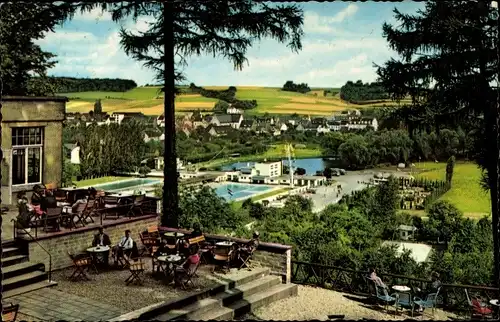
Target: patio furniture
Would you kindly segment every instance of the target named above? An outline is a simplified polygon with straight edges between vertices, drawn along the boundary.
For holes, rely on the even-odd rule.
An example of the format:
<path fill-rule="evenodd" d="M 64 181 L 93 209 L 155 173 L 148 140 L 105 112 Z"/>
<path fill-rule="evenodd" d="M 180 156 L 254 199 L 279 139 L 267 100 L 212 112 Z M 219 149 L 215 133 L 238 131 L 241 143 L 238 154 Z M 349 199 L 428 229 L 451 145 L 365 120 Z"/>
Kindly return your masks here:
<path fill-rule="evenodd" d="M 159 256 L 158 255 L 157 260 L 159 267 L 159 268 L 163 273 L 168 283 L 169 282 L 170 282 L 173 276 L 175 267 L 173 266 L 181 261 L 182 261 L 182 257 L 178 255 L 166 255 L 164 256 Z"/>
<path fill-rule="evenodd" d="M 160 237 L 159 233 L 158 226 L 151 226 L 147 228 L 148 236 L 152 238 L 158 239 Z"/>
<path fill-rule="evenodd" d="M 244 267 L 249 269 L 249 271 L 252 267 L 251 268 L 252 263 L 251 262 L 253 255 L 256 250 L 255 246 L 250 248 L 251 249 L 243 248 L 239 248 L 237 252 L 237 256 L 238 260 L 241 264 L 239 268 L 238 269 L 244 268 Z"/>
<path fill-rule="evenodd" d="M 110 250 L 110 246 L 94 246 L 96 247 L 91 247 L 86 250 L 90 255 L 92 258 L 93 267 L 95 270 L 98 274 L 97 265 L 102 265 L 107 266 L 108 264 L 107 259 L 109 259 L 106 255 Z"/>
<path fill-rule="evenodd" d="M 152 252 L 153 247 L 158 246 L 158 240 L 155 238 L 150 237 L 149 234 L 139 233 L 140 240 L 144 247 L 142 250 L 142 252 L 140 254 L 141 258 L 144 254 L 152 255 L 153 251 Z"/>
<path fill-rule="evenodd" d="M 497 299 L 493 299 L 489 301 L 490 305 L 495 309 L 494 316 L 495 319 L 498 319 L 499 312 L 500 306 L 499 300 Z"/>
<path fill-rule="evenodd" d="M 119 201 L 117 197 L 109 196 L 105 196 L 103 199 L 104 204 L 104 208 L 107 210 L 104 213 L 104 219 L 106 219 L 110 217 L 112 217 L 115 219 L 119 218 L 119 213 L 118 209 L 119 205 Z"/>
<path fill-rule="evenodd" d="M 396 293 L 395 310 L 395 312 L 397 315 L 398 307 L 405 308 L 409 310 L 411 310 L 412 317 L 413 317 L 414 307 L 414 302 L 412 301 L 412 297 L 410 293 L 408 292 L 403 292 L 399 293 Z"/>
<path fill-rule="evenodd" d="M 221 244 L 217 242 L 216 247 L 213 251 L 213 256 L 215 263 L 215 265 L 213 270 L 214 272 L 216 268 L 217 269 L 221 270 L 224 274 L 230 272 L 230 266 L 233 253 L 233 251 L 232 247 L 222 246 L 218 245 Z"/>
<path fill-rule="evenodd" d="M 19 304 L 15 304 L 11 303 L 7 305 L 3 304 L 2 305 L 2 321 L 5 322 L 13 322 L 16 320 L 18 311 L 19 311 Z"/>
<path fill-rule="evenodd" d="M 478 317 L 482 319 L 489 318 L 493 319 L 493 312 L 491 308 L 490 308 L 477 297 L 475 297 L 471 298 L 468 293 L 467 289 L 465 289 L 466 297 L 469 305 L 470 311 L 470 319 L 478 318 Z"/>
<path fill-rule="evenodd" d="M 138 212 L 141 215 L 143 215 L 142 205 L 144 201 L 146 196 L 144 195 L 138 195 L 140 196 L 135 196 L 133 201 L 130 205 L 130 208 L 127 213 L 127 216 L 132 217 L 136 216 Z"/>
<path fill-rule="evenodd" d="M 87 223 L 87 219 L 90 219 L 91 222 L 94 223 L 94 220 L 92 216 L 95 214 L 96 207 L 97 205 L 96 200 L 92 199 L 90 199 L 89 201 L 88 199 L 87 205 L 83 212 L 82 213 L 82 220 L 85 224 Z"/>
<path fill-rule="evenodd" d="M 90 280 L 85 271 L 85 270 L 89 271 L 92 265 L 92 258 L 86 254 L 80 254 L 75 256 L 69 252 L 68 253 L 68 254 L 71 259 L 73 263 L 74 269 L 73 273 L 70 277 L 69 279 L 71 280 L 75 280 L 79 278 L 83 278 L 87 280 Z"/>
<path fill-rule="evenodd" d="M 418 306 L 423 308 L 424 310 L 428 308 L 432 309 L 432 316 L 434 317 L 437 304 L 437 300 L 439 292 L 440 292 L 440 288 L 439 287 L 437 293 L 432 293 L 428 294 L 425 300 L 423 300 L 419 297 L 415 297 L 413 303 Z M 413 308 L 412 310 L 412 317 L 413 315 Z"/>
<path fill-rule="evenodd" d="M 140 261 L 132 263 L 129 265 L 129 269 L 131 274 L 125 281 L 127 286 L 128 285 L 135 281 L 142 285 L 142 281 L 141 277 L 143 274 L 145 270 L 145 266 L 144 262 Z"/>
<path fill-rule="evenodd" d="M 58 189 L 54 191 L 54 196 L 57 202 L 63 202 L 67 201 L 67 192 L 63 190 Z"/>
<path fill-rule="evenodd" d="M 86 208 L 87 204 L 88 203 L 79 203 L 74 210 L 72 208 L 70 212 L 69 212 L 63 215 L 63 218 L 62 223 L 66 225 L 71 229 L 72 228 L 77 228 L 77 224 L 81 224 L 84 228 L 85 224 L 82 219 L 83 218 L 83 214 Z"/>
<path fill-rule="evenodd" d="M 56 231 L 60 231 L 60 221 L 62 213 L 62 207 L 58 207 L 54 208 L 47 208 L 46 217 L 45 215 L 44 222 L 44 226 L 43 230 L 47 233 L 47 228 L 48 226 L 52 226 Z"/>
<path fill-rule="evenodd" d="M 202 235 L 194 238 L 188 239 L 189 246 L 194 245 L 198 245 L 199 249 L 200 261 L 205 264 L 208 264 L 208 261 L 206 257 L 209 252 L 210 254 L 211 248 L 212 247 L 208 247 L 205 245 L 206 241 L 205 236 Z"/>
<path fill-rule="evenodd" d="M 375 288 L 376 292 L 376 296 L 378 300 L 380 300 L 384 303 L 384 307 L 387 312 L 388 308 L 389 304 L 396 301 L 396 294 L 393 294 L 389 295 L 386 288 L 378 285 L 376 285 Z"/>
<path fill-rule="evenodd" d="M 174 276 L 179 276 L 177 275 L 181 274 L 180 279 L 175 279 L 180 282 L 182 289 L 186 290 L 189 283 L 194 287 L 196 287 L 196 286 L 193 280 L 197 275 L 197 271 L 200 265 L 201 261 L 199 261 L 193 269 L 186 269 L 183 267 L 176 267 L 174 270 Z"/>

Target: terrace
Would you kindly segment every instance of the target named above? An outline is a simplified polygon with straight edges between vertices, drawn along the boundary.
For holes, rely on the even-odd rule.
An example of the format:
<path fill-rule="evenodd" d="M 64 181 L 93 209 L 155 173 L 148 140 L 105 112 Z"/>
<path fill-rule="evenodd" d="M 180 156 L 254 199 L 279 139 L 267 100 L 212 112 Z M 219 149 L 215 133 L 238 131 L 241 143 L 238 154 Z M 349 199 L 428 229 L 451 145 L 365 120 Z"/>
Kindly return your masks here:
<path fill-rule="evenodd" d="M 265 320 L 310 319 L 327 320 L 329 315 L 343 315 L 349 319 L 381 319 L 400 320 L 412 317 L 409 311 L 395 310 L 393 305 L 386 309 L 375 301 L 363 272 L 323 265 L 292 261 L 292 250 L 290 246 L 262 242 L 254 256 L 256 268 L 251 271 L 233 269 L 227 274 L 212 273 L 213 263 L 201 266 L 194 286 L 185 290 L 173 287 L 153 273 L 151 256 L 144 256 L 139 259 L 145 263 L 145 272 L 142 285 L 126 285 L 125 281 L 130 275 L 129 269 L 99 269 L 98 273 L 88 271 L 89 281 L 69 281 L 73 268 L 66 252 L 81 253 L 87 249 L 98 226 L 102 225 L 112 241 L 117 241 L 125 229 L 131 229 L 133 238 L 141 247 L 138 235 L 147 228 L 158 223 L 156 198 L 149 198 L 140 205 L 144 213 L 137 216 L 127 216 L 128 209 L 124 204 L 115 219 L 105 219 L 107 208 L 99 208 L 94 211 L 94 222 L 78 228 L 64 228 L 55 232 L 46 232 L 39 228 L 29 247 L 29 261 L 17 264 L 43 263 L 49 271 L 30 282 L 41 283 L 44 278 L 50 280 L 26 293 L 29 282 L 20 283 L 23 272 L 16 276 L 4 264 L 5 278 L 3 283 L 9 285 L 3 295 L 6 301 L 20 304 L 20 320 L 65 320 L 106 318 L 116 321 L 138 318 L 163 320 L 178 317 L 196 319 L 222 318 L 235 319 L 239 317 Z M 481 295 L 485 303 L 498 297 L 498 289 L 486 287 L 457 285 L 444 285 L 438 300 L 438 308 L 433 316 L 428 309 L 424 315 L 415 312 L 415 319 L 442 319 L 470 317 L 470 299 L 474 294 Z M 426 289 L 430 281 L 389 274 L 378 274 L 389 285 L 404 285 Z M 222 241 L 245 243 L 244 239 L 205 234 L 206 241 L 212 244 Z M 12 210 L 3 216 L 4 236 L 13 230 L 10 219 L 16 215 Z M 160 234 L 171 232 L 190 234 L 188 230 L 159 227 Z M 13 252 L 13 247 L 3 245 L 7 252 Z M 20 286 L 22 293 L 12 289 L 13 285 Z M 6 261 L 11 258 L 9 253 L 1 261 Z M 13 277 L 17 283 L 8 283 Z M 49 303 L 60 303 L 54 306 Z"/>

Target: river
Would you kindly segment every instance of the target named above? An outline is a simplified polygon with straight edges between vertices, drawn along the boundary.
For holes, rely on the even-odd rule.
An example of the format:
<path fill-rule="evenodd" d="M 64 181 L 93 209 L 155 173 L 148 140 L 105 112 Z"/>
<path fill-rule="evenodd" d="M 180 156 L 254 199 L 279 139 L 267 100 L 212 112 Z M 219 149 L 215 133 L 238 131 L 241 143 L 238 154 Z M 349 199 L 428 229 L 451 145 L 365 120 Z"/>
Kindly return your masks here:
<path fill-rule="evenodd" d="M 321 158 L 306 158 L 293 160 L 292 161 L 295 169 L 300 167 L 305 169 L 307 175 L 315 175 L 317 171 L 323 171 L 327 167 L 339 167 L 336 161 L 328 160 L 324 160 Z M 223 166 L 221 168 L 222 171 L 230 171 L 235 168 L 238 170 L 242 168 L 248 167 L 252 166 L 255 162 L 248 161 L 250 162 L 239 162 Z M 290 165 L 287 159 L 283 159 L 282 164 L 286 166 Z"/>

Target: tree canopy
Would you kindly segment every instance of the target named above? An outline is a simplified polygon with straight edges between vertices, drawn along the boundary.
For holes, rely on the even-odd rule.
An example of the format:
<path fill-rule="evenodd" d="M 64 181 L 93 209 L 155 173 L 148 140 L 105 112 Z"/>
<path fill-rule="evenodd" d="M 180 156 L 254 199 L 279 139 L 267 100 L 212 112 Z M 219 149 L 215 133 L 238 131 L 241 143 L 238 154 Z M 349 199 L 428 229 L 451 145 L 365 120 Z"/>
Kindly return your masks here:
<path fill-rule="evenodd" d="M 348 81 L 345 85 L 341 87 L 340 92 L 340 98 L 343 100 L 354 103 L 360 103 L 364 101 L 370 101 L 383 100 L 388 98 L 388 95 L 385 91 L 381 84 L 377 83 L 363 83 L 360 79 L 356 82 Z"/>

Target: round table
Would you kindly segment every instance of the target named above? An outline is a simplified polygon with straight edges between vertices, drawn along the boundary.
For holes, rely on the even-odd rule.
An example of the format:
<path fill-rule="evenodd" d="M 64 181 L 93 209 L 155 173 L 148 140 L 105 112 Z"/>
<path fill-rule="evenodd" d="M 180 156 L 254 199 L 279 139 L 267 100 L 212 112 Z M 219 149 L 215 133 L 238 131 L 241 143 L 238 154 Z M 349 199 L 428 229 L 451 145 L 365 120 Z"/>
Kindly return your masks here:
<path fill-rule="evenodd" d="M 93 247 L 87 248 L 87 252 L 91 254 L 94 264 L 102 264 L 106 266 L 108 265 L 106 253 L 108 253 L 111 247 L 107 246 L 97 246 Z"/>
<path fill-rule="evenodd" d="M 57 202 L 57 206 L 60 207 L 72 206 L 71 205 L 71 203 L 65 202 Z"/>
<path fill-rule="evenodd" d="M 392 289 L 396 290 L 394 291 L 403 292 L 408 292 L 412 289 L 411 288 L 407 286 L 395 285 L 396 286 L 392 286 Z"/>
<path fill-rule="evenodd" d="M 499 300 L 497 299 L 493 299 L 489 301 L 490 304 L 496 306 L 500 306 Z"/>
<path fill-rule="evenodd" d="M 166 277 L 169 277 L 173 272 L 173 264 L 176 263 L 180 262 L 183 258 L 179 255 L 163 255 L 157 257 L 158 262 L 161 263 L 163 271 Z M 165 266 L 162 265 L 164 264 Z"/>
<path fill-rule="evenodd" d="M 225 247 L 230 247 L 234 245 L 236 243 L 229 241 L 221 241 L 223 242 L 218 242 L 215 244 L 216 246 Z"/>

